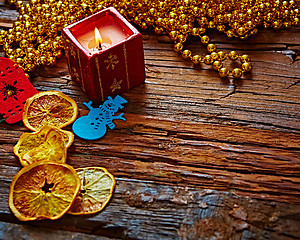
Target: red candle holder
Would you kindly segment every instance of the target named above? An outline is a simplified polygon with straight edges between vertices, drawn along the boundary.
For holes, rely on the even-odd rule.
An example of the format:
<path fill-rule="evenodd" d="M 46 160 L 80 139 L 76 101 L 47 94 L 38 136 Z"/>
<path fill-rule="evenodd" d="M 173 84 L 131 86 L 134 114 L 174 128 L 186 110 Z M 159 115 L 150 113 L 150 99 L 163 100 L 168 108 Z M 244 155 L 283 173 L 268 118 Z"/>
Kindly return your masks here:
<path fill-rule="evenodd" d="M 70 25 L 63 29 L 65 48 L 69 70 L 72 78 L 83 90 L 92 101 L 96 103 L 101 103 L 109 96 L 115 96 L 122 93 L 143 83 L 145 79 L 145 69 L 142 36 L 114 7 L 110 7 Z M 94 32 L 95 28 L 99 29 L 102 39 L 102 49 L 95 48 L 96 45 Z"/>

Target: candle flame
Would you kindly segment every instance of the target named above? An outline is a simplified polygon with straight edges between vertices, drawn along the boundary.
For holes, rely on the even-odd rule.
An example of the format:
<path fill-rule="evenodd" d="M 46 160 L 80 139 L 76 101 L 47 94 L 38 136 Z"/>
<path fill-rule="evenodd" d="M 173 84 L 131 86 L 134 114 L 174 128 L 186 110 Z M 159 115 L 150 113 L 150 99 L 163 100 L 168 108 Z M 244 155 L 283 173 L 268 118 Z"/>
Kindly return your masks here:
<path fill-rule="evenodd" d="M 99 31 L 96 27 L 94 33 L 95 31 L 95 39 L 97 46 L 97 47 L 101 48 L 102 40 L 102 39 Z"/>

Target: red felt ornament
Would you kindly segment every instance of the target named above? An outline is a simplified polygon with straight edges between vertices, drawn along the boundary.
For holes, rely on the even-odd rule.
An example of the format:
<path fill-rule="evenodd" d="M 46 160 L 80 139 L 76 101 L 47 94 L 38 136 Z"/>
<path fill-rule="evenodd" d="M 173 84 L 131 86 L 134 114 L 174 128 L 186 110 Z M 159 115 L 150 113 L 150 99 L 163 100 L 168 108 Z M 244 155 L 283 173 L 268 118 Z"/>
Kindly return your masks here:
<path fill-rule="evenodd" d="M 38 92 L 32 85 L 19 65 L 14 62 L 8 58 L 0 57 L 0 113 L 5 121 L 10 124 L 18 122 L 22 119 L 23 109 L 25 103 L 27 99 L 32 96 Z"/>

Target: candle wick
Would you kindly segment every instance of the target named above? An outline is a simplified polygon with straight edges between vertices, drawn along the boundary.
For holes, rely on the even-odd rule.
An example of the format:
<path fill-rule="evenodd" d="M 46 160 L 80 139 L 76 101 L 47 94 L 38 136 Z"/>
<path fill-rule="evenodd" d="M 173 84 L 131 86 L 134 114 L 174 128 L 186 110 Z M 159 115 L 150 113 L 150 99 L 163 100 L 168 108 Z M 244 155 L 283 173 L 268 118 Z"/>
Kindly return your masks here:
<path fill-rule="evenodd" d="M 102 46 L 100 42 L 99 41 L 99 45 L 96 47 L 98 50 L 102 50 Z"/>

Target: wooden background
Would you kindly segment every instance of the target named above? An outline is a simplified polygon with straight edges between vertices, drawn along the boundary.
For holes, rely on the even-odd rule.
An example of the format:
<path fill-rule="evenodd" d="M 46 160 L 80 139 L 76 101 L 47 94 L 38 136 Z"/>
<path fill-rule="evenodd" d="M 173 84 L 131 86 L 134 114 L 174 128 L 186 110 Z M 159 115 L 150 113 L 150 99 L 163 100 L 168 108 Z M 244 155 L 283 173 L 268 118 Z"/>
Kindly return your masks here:
<path fill-rule="evenodd" d="M 101 166 L 106 168 L 116 177 L 117 183 L 112 200 L 101 213 L 90 216 L 66 216 L 56 221 L 19 222 L 8 208 L 8 196 L 10 183 L 21 166 L 12 149 L 22 133 L 28 131 L 21 123 L 10 125 L 4 122 L 0 123 L 0 239 L 189 239 L 300 239 L 300 92 L 300 27 L 276 32 L 272 30 L 260 30 L 258 35 L 246 40 L 228 39 L 224 35 L 209 31 L 209 35 L 220 50 L 236 50 L 249 55 L 252 60 L 253 72 L 233 81 L 219 78 L 217 73 L 208 66 L 195 67 L 173 51 L 172 42 L 165 36 L 156 36 L 149 32 L 143 33 L 146 73 L 146 80 L 144 84 L 122 95 L 128 102 L 123 110 L 127 121 L 114 120 L 117 129 L 111 130 L 101 139 L 96 141 L 85 141 L 77 138 L 69 149 L 67 162 L 74 167 Z M 55 67 L 38 68 L 30 82 L 40 91 L 58 90 L 70 96 L 78 103 L 81 117 L 89 112 L 83 103 L 88 101 L 87 97 L 71 79 L 63 56 Z M 17 16 L 15 10 L 8 10 L 6 2 L 0 0 L 0 27 L 7 29 Z M 195 39 L 188 44 L 195 52 L 203 52 L 203 46 Z"/>

